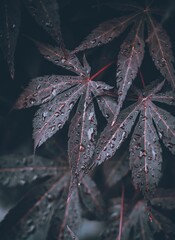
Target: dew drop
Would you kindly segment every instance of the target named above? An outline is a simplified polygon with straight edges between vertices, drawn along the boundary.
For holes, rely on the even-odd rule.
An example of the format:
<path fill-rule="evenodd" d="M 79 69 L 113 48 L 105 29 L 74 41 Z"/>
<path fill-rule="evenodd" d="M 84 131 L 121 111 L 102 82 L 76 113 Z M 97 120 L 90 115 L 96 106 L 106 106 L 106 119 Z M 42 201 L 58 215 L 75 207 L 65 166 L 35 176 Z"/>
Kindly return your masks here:
<path fill-rule="evenodd" d="M 95 44 L 96 42 L 95 38 L 94 40 L 91 40 L 90 42 L 91 44 Z"/>
<path fill-rule="evenodd" d="M 69 105 L 69 107 L 71 110 L 74 105 L 74 102 L 71 102 Z"/>
<path fill-rule="evenodd" d="M 37 174 L 36 176 L 35 174 L 32 179 L 34 181 L 38 178 Z"/>
<path fill-rule="evenodd" d="M 89 115 L 88 120 L 91 122 L 95 121 L 94 120 L 94 113 L 92 111 Z"/>
<path fill-rule="evenodd" d="M 85 170 L 85 166 L 83 164 L 81 167 L 82 170 Z"/>
<path fill-rule="evenodd" d="M 149 171 L 148 165 L 146 165 L 144 171 L 147 175 Z"/>
<path fill-rule="evenodd" d="M 107 119 L 109 118 L 109 114 L 107 113 L 105 116 L 106 120 Z"/>
<path fill-rule="evenodd" d="M 36 91 L 33 95 L 33 97 L 36 97 L 38 94 Z"/>
<path fill-rule="evenodd" d="M 36 230 L 36 227 L 33 225 L 31 225 L 28 230 L 27 232 L 30 234 L 35 232 L 34 231 Z"/>
<path fill-rule="evenodd" d="M 26 181 L 22 179 L 19 181 L 19 184 L 23 186 L 24 184 L 25 186 Z"/>
<path fill-rule="evenodd" d="M 38 86 L 37 84 L 36 90 L 39 90 L 41 86 L 40 83 Z"/>
<path fill-rule="evenodd" d="M 121 71 L 119 69 L 116 74 L 116 78 L 117 77 L 120 75 Z"/>
<path fill-rule="evenodd" d="M 85 147 L 81 144 L 79 148 L 80 153 L 81 152 L 84 152 L 85 151 Z"/>
<path fill-rule="evenodd" d="M 52 91 L 52 95 L 55 96 L 56 96 L 57 93 L 55 88 L 53 88 Z"/>
<path fill-rule="evenodd" d="M 55 112 L 55 116 L 58 117 L 60 115 L 59 112 Z"/>
<path fill-rule="evenodd" d="M 30 98 L 29 100 L 30 104 L 33 104 L 37 101 L 33 98 Z"/>
<path fill-rule="evenodd" d="M 42 117 L 42 119 L 44 122 L 47 116 L 48 112 L 44 111 L 46 112 L 43 112 Z"/>
<path fill-rule="evenodd" d="M 93 136 L 94 130 L 93 128 L 90 128 L 87 133 L 88 135 L 88 139 L 92 141 L 93 140 Z"/>
<path fill-rule="evenodd" d="M 52 126 L 51 129 L 53 132 L 55 130 L 55 126 Z"/>
<path fill-rule="evenodd" d="M 66 60 L 65 58 L 62 58 L 61 61 L 63 64 L 67 61 Z"/>
<path fill-rule="evenodd" d="M 111 148 L 114 148 L 114 144 L 112 142 L 110 145 Z"/>

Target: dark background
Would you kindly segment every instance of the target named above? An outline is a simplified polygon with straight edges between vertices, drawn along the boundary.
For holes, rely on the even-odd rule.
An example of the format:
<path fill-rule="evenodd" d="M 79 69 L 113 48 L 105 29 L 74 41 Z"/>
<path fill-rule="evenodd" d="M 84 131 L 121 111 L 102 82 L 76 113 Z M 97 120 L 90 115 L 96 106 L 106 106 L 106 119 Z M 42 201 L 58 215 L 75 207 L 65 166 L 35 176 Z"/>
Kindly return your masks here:
<path fill-rule="evenodd" d="M 67 74 L 68 72 L 59 67 L 55 66 L 43 58 L 30 38 L 32 38 L 44 43 L 56 44 L 41 27 L 35 21 L 27 11 L 23 5 L 21 7 L 21 24 L 19 37 L 15 53 L 15 78 L 11 79 L 6 62 L 0 50 L 0 155 L 15 153 L 24 155 L 33 154 L 32 124 L 32 120 L 37 109 L 36 107 L 30 109 L 18 110 L 12 109 L 15 103 L 20 94 L 28 84 L 32 78 L 49 74 Z M 121 3 L 125 1 L 91 0 L 59 0 L 60 9 L 61 29 L 64 41 L 66 47 L 71 50 L 78 46 L 83 39 L 99 24 L 104 21 L 115 17 L 119 17 L 128 13 L 123 11 L 123 9 L 116 9 L 114 2 Z M 105 65 L 116 58 L 122 42 L 127 33 L 127 31 L 120 37 L 107 45 L 94 49 L 86 51 L 86 56 L 92 68 L 92 74 Z M 175 0 L 150 1 L 154 6 L 162 10 L 160 15 L 156 16 L 166 29 L 172 43 L 175 43 L 175 32 L 174 28 L 175 18 Z M 39 148 L 36 153 L 42 155 L 49 157 L 53 157 L 61 150 L 63 155 L 67 156 L 67 133 L 69 120 L 63 129 L 56 134 Z M 146 52 L 142 66 L 142 71 L 146 84 L 152 81 L 160 75 L 155 68 L 150 56 Z M 168 157 L 169 161 L 166 167 L 169 172 L 168 180 L 166 176 L 167 185 L 174 186 L 173 179 L 174 157 L 164 149 L 164 156 Z M 102 76 L 108 84 L 114 84 L 115 80 L 115 67 L 111 67 Z M 10 195 L 16 200 L 18 194 L 14 193 L 3 195 L 3 206 L 10 206 L 11 201 L 7 200 Z M 130 1 L 144 4 L 144 1 Z M 174 52 L 175 50 L 175 44 L 172 44 Z M 109 2 L 113 3 L 110 6 Z M 80 53 L 80 58 L 83 56 Z"/>

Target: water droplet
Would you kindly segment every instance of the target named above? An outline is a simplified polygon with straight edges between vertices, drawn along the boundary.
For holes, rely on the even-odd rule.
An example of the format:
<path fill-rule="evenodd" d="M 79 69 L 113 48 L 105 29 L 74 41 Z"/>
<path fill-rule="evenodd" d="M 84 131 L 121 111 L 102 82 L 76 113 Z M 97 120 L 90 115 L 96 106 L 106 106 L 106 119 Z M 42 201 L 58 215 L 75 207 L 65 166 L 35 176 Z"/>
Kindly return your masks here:
<path fill-rule="evenodd" d="M 61 60 L 62 63 L 64 64 L 66 61 L 67 60 L 63 57 Z"/>
<path fill-rule="evenodd" d="M 53 26 L 51 22 L 47 22 L 45 23 L 46 27 L 53 28 Z"/>
<path fill-rule="evenodd" d="M 29 100 L 30 104 L 33 104 L 37 101 L 33 98 L 30 98 Z"/>
<path fill-rule="evenodd" d="M 91 142 L 93 140 L 94 130 L 93 128 L 90 128 L 87 133 L 88 134 L 88 138 Z"/>
<path fill-rule="evenodd" d="M 99 46 L 103 43 L 101 41 L 98 41 L 98 46 Z"/>
<path fill-rule="evenodd" d="M 51 202 L 53 201 L 53 196 L 50 194 L 48 194 L 47 197 L 48 201 Z"/>
<path fill-rule="evenodd" d="M 60 123 L 58 124 L 57 125 L 58 129 L 61 128 L 62 124 Z"/>
<path fill-rule="evenodd" d="M 25 185 L 26 181 L 22 179 L 19 181 L 20 186 L 21 185 Z"/>
<path fill-rule="evenodd" d="M 105 115 L 106 119 L 110 118 L 109 117 L 109 114 L 108 113 Z"/>
<path fill-rule="evenodd" d="M 145 157 L 147 155 L 146 150 L 141 150 L 139 154 L 139 158 Z"/>
<path fill-rule="evenodd" d="M 36 230 L 36 227 L 33 225 L 31 225 L 28 230 L 27 232 L 30 234 L 35 232 L 34 231 Z"/>
<path fill-rule="evenodd" d="M 85 147 L 81 144 L 79 148 L 80 153 L 81 152 L 84 152 L 85 151 Z"/>
<path fill-rule="evenodd" d="M 88 120 L 91 122 L 95 121 L 94 120 L 94 113 L 92 111 L 89 115 Z"/>
<path fill-rule="evenodd" d="M 111 148 L 114 148 L 114 144 L 112 142 L 110 145 Z"/>
<path fill-rule="evenodd" d="M 57 117 L 61 114 L 59 112 L 55 112 L 55 116 Z"/>
<path fill-rule="evenodd" d="M 52 126 L 51 129 L 53 132 L 55 130 L 55 126 Z"/>
<path fill-rule="evenodd" d="M 42 104 L 47 102 L 50 98 L 50 94 L 49 96 L 47 96 L 41 99 L 41 102 Z"/>
<path fill-rule="evenodd" d="M 119 69 L 116 74 L 116 77 L 118 77 L 121 72 Z"/>
<path fill-rule="evenodd" d="M 91 44 L 95 44 L 96 42 L 95 38 L 94 40 L 91 40 L 90 42 Z"/>
<path fill-rule="evenodd" d="M 107 149 L 106 145 L 103 150 L 104 151 L 108 150 Z"/>
<path fill-rule="evenodd" d="M 42 119 L 44 122 L 47 116 L 48 112 L 44 111 L 42 115 Z"/>
<path fill-rule="evenodd" d="M 52 95 L 55 96 L 56 96 L 57 93 L 56 88 L 53 88 L 52 91 Z"/>
<path fill-rule="evenodd" d="M 81 168 L 83 170 L 85 170 L 86 166 L 85 168 L 85 165 L 82 165 Z"/>
<path fill-rule="evenodd" d="M 40 83 L 38 86 L 37 84 L 36 90 L 39 90 L 41 86 Z"/>
<path fill-rule="evenodd" d="M 34 181 L 38 178 L 37 174 L 36 176 L 35 174 L 32 179 Z"/>
<path fill-rule="evenodd" d="M 147 175 L 149 171 L 148 165 L 146 165 L 144 171 Z"/>
<path fill-rule="evenodd" d="M 71 110 L 74 105 L 74 102 L 71 102 L 69 105 L 69 107 Z"/>
<path fill-rule="evenodd" d="M 36 91 L 33 95 L 33 97 L 36 97 L 38 94 Z"/>

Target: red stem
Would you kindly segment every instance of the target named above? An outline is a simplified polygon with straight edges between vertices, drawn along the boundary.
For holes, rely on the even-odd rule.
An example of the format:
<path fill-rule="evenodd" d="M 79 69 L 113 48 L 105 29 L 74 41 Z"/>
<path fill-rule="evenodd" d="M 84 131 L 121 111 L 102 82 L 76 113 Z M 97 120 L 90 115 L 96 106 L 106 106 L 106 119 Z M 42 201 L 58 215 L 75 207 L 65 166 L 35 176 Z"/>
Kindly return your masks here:
<path fill-rule="evenodd" d="M 89 81 L 91 81 L 96 77 L 102 72 L 105 70 L 115 62 L 112 62 L 106 65 L 93 75 L 89 78 Z"/>

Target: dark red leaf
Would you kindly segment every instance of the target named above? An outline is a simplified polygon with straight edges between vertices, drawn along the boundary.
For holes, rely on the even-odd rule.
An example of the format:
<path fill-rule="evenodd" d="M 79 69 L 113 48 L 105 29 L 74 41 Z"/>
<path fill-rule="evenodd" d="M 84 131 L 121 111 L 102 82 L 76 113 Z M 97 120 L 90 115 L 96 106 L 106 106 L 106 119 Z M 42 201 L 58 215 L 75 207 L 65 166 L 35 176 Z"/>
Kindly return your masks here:
<path fill-rule="evenodd" d="M 35 141 L 35 148 L 43 143 L 60 129 L 64 126 L 65 122 L 68 120 L 70 112 L 77 101 L 78 99 L 84 91 L 85 86 L 84 85 L 80 86 L 78 85 L 71 89 L 66 91 L 66 92 L 61 94 L 56 98 L 55 98 L 51 101 L 42 105 L 38 111 L 36 112 L 33 124 L 33 137 Z"/>
<path fill-rule="evenodd" d="M 71 124 L 69 130 L 69 142 L 68 149 L 70 165 L 72 170 L 72 174 L 74 174 L 79 175 L 85 168 L 86 170 L 88 163 L 89 165 L 89 160 L 92 156 L 94 151 L 94 138 L 97 133 L 97 122 L 96 118 L 93 104 L 92 99 L 92 95 L 90 89 L 90 84 L 88 84 L 86 91 L 84 94 L 80 99 L 79 105 L 78 106 L 77 111 L 71 122 Z"/>
<path fill-rule="evenodd" d="M 158 107 L 152 103 L 150 106 L 152 118 L 153 118 L 157 128 L 159 137 L 160 137 L 167 148 L 174 154 L 175 154 L 175 117 L 166 111 Z"/>
<path fill-rule="evenodd" d="M 85 69 L 83 67 L 76 56 L 76 55 L 70 52 L 66 49 L 62 49 L 58 47 L 54 47 L 50 45 L 45 45 L 41 43 L 34 41 L 34 42 L 37 46 L 41 54 L 48 60 L 52 62 L 58 66 L 60 66 L 78 74 L 79 75 L 86 75 Z"/>
<path fill-rule="evenodd" d="M 118 104 L 116 110 L 115 116 L 114 117 L 114 121 L 116 120 L 124 101 L 127 94 L 127 92 L 136 76 L 138 71 L 138 69 L 141 65 L 143 59 L 144 53 L 144 43 L 143 34 L 144 26 L 143 28 L 144 23 L 144 19 L 142 17 L 140 18 L 136 18 L 135 23 L 132 29 L 127 37 L 124 41 L 121 47 L 121 49 L 118 56 L 116 77 L 117 77 L 116 81 L 118 90 Z"/>
<path fill-rule="evenodd" d="M 139 109 L 140 105 L 138 104 L 134 104 L 127 108 L 127 109 L 123 110 L 119 116 L 115 125 L 111 126 L 110 123 L 108 124 L 101 134 L 100 138 L 97 143 L 96 150 L 93 157 L 92 161 L 92 165 L 93 169 L 96 165 L 99 165 L 106 160 L 107 160 L 112 157 L 119 148 L 129 134 L 134 124 L 139 112 Z"/>
<path fill-rule="evenodd" d="M 175 71 L 173 66 L 174 60 L 171 43 L 169 38 L 166 32 L 160 24 L 152 17 L 148 14 L 147 17 L 148 37 L 147 42 L 148 42 L 149 50 L 156 67 L 161 73 L 171 84 L 174 89 L 175 87 Z"/>
<path fill-rule="evenodd" d="M 38 105 L 46 103 L 53 99 L 55 96 L 70 88 L 71 88 L 77 85 L 81 82 L 81 78 L 78 76 L 72 76 L 52 75 L 51 76 L 47 75 L 49 76 L 40 77 L 33 79 L 29 85 L 21 95 L 19 99 L 17 101 L 15 105 L 16 108 L 18 109 L 31 107 L 35 105 Z"/>
<path fill-rule="evenodd" d="M 131 130 L 139 113 L 139 119 L 132 136 L 130 144 L 130 167 L 132 171 L 133 180 L 136 187 L 138 186 L 143 192 L 145 196 L 152 194 L 159 181 L 162 174 L 162 158 L 161 149 L 159 141 L 161 138 L 165 145 L 174 155 L 175 151 L 175 117 L 171 115 L 171 114 L 155 105 L 151 100 L 155 101 L 158 91 L 158 98 L 161 97 L 160 91 L 164 83 L 160 83 L 151 89 L 149 85 L 142 95 L 140 90 L 135 89 L 135 92 L 139 94 L 137 103 L 123 110 L 119 115 L 115 124 L 111 126 L 108 124 L 101 134 L 101 135 L 97 143 L 96 150 L 93 156 L 91 168 L 100 164 L 114 155 L 116 151 L 127 137 Z M 163 96 L 165 99 L 165 95 L 163 92 Z M 153 123 L 154 120 L 155 126 Z"/>
<path fill-rule="evenodd" d="M 139 187 L 145 195 L 149 192 L 151 195 L 157 185 L 162 174 L 161 171 L 162 170 L 161 163 L 162 163 L 161 148 L 159 143 L 159 139 L 155 129 L 152 123 L 151 109 L 149 107 L 149 100 L 142 105 L 144 106 L 140 109 L 141 111 L 139 121 L 136 126 L 133 133 L 130 144 L 130 166 L 132 170 L 132 175 L 135 186 L 139 186 Z"/>
<path fill-rule="evenodd" d="M 113 39 L 117 37 L 131 24 L 134 17 L 134 15 L 131 15 L 127 17 L 116 18 L 109 20 L 101 24 L 94 30 L 92 32 L 74 51 L 72 52 L 77 52 L 81 51 L 106 44 L 113 40 Z"/>
<path fill-rule="evenodd" d="M 50 160 L 37 156 L 30 156 L 24 157 L 16 155 L 6 155 L 0 157 L 0 184 L 7 187 L 13 187 L 18 185 L 22 185 L 33 182 L 34 181 L 40 178 L 42 178 L 50 176 L 55 176 L 60 177 L 66 170 L 67 172 L 67 167 L 59 166 L 58 167 L 58 162 Z"/>

